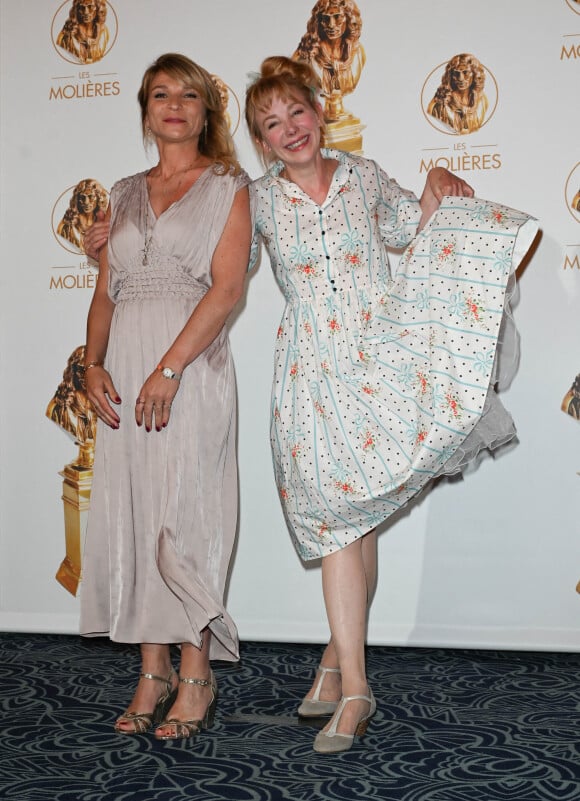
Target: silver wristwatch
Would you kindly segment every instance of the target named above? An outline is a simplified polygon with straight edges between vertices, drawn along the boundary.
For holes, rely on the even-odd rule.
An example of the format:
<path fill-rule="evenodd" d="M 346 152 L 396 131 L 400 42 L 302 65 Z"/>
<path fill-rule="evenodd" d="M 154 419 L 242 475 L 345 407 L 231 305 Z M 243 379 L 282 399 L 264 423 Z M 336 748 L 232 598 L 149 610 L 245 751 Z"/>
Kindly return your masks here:
<path fill-rule="evenodd" d="M 166 366 L 158 365 L 156 369 L 160 371 L 165 378 L 169 379 L 173 379 L 179 381 L 182 374 L 176 372 L 171 368 Z"/>

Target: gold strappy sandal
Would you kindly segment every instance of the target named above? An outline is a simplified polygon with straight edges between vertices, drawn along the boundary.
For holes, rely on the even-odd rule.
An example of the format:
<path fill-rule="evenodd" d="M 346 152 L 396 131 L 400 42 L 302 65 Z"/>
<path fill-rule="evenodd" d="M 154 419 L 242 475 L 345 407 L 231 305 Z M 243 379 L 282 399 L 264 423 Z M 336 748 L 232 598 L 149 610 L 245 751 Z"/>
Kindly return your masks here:
<path fill-rule="evenodd" d="M 203 719 L 196 719 L 182 720 L 175 718 L 168 718 L 157 724 L 156 729 L 160 729 L 169 726 L 174 730 L 169 734 L 159 734 L 156 730 L 155 734 L 156 738 L 163 740 L 169 740 L 186 739 L 195 736 L 200 733 L 202 729 L 209 728 L 213 725 L 218 696 L 217 682 L 212 671 L 209 680 L 193 678 L 179 678 L 180 683 L 198 685 L 203 687 L 207 686 L 211 686 L 212 697 L 208 705 Z"/>
<path fill-rule="evenodd" d="M 177 693 L 177 688 L 172 689 L 172 684 L 173 668 L 167 678 L 153 674 L 141 672 L 139 677 L 162 682 L 165 686 L 165 691 L 158 700 L 152 712 L 126 712 L 119 717 L 115 724 L 115 731 L 122 734 L 130 735 L 146 733 L 149 729 L 159 721 L 163 719 L 173 704 Z M 128 729 L 120 728 L 119 724 L 123 722 L 128 722 L 133 724 L 133 729 Z"/>

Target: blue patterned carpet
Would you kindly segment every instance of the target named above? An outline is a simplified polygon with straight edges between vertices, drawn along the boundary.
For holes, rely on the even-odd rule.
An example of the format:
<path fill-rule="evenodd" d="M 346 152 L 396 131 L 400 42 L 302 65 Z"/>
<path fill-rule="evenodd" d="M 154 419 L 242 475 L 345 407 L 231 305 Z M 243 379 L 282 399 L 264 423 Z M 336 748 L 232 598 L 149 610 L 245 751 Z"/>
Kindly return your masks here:
<path fill-rule="evenodd" d="M 311 749 L 314 728 L 298 724 L 293 711 L 312 678 L 321 650 L 315 646 L 245 643 L 239 668 L 219 663 L 214 667 L 220 686 L 220 702 L 214 727 L 191 742 L 159 743 L 150 735 L 129 738 L 115 734 L 111 725 L 130 697 L 139 665 L 136 648 L 65 636 L 0 634 L 0 692 L 3 721 L 0 731 L 0 799 L 19 801 L 223 801 L 323 801 L 327 799 L 378 799 L 390 801 L 580 801 L 580 654 L 525 653 L 372 647 L 368 652 L 369 678 L 378 700 L 378 710 L 365 738 L 341 756 L 316 755 Z"/>

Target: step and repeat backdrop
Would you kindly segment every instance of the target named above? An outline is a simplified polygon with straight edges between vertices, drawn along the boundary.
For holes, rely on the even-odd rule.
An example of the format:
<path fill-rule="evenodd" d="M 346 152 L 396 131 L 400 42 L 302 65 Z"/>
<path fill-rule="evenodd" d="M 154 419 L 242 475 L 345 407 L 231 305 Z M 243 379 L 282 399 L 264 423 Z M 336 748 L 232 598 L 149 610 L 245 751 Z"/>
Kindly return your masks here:
<path fill-rule="evenodd" d="M 83 236 L 98 210 L 106 208 L 113 181 L 156 163 L 142 143 L 136 95 L 144 69 L 161 53 L 174 50 L 188 55 L 217 76 L 242 164 L 254 178 L 263 171 L 243 124 L 243 96 L 251 74 L 268 54 L 298 55 L 311 59 L 322 80 L 329 141 L 374 158 L 403 185 L 420 192 L 431 166 L 446 166 L 470 182 L 479 196 L 523 210 L 539 218 L 541 231 L 519 275 L 519 299 L 514 313 L 521 336 L 520 370 L 502 397 L 518 426 L 519 442 L 496 459 L 487 458 L 461 480 L 441 482 L 381 533 L 379 585 L 368 623 L 370 643 L 579 650 L 580 640 L 580 369 L 580 3 L 575 0 L 515 0 L 412 2 L 401 0 L 295 0 L 291 3 L 178 0 L 1 0 L 0 377 L 0 630 L 74 633 L 77 629 L 81 543 L 90 496 L 94 419 L 83 395 L 81 371 L 86 316 L 97 272 L 83 252 Z M 269 448 L 269 398 L 274 339 L 283 304 L 264 256 L 230 324 L 239 388 L 240 525 L 227 598 L 243 639 L 321 641 L 326 638 L 319 566 L 302 567 L 287 536 L 273 480 Z M 328 55 L 327 19 L 340 12 L 341 57 Z"/>

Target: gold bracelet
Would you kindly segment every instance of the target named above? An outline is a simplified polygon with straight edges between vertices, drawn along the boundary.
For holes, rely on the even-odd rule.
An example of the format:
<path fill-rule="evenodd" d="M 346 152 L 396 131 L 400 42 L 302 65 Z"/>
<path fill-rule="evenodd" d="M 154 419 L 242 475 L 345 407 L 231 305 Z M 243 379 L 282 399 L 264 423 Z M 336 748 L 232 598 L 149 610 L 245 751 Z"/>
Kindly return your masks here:
<path fill-rule="evenodd" d="M 92 361 L 85 365 L 84 364 L 84 368 L 85 372 L 91 368 L 97 366 L 102 367 L 104 362 L 100 361 Z"/>

